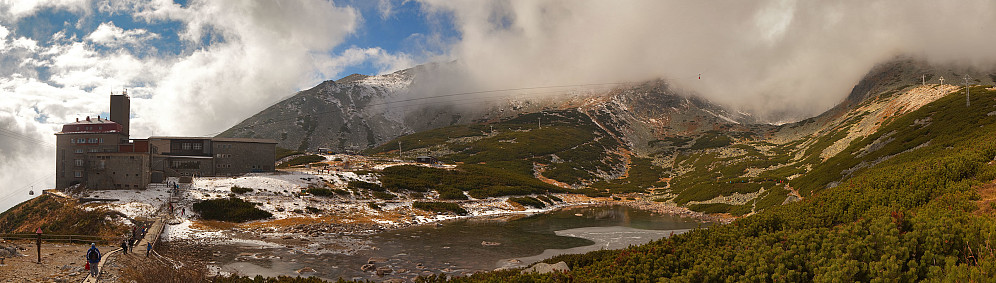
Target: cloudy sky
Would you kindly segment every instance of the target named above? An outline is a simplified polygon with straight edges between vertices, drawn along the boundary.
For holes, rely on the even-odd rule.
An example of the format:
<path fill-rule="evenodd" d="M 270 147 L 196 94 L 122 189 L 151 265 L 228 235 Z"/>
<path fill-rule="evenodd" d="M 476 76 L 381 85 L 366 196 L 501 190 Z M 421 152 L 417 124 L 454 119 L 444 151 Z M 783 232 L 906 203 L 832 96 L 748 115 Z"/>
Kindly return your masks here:
<path fill-rule="evenodd" d="M 108 94 L 126 89 L 132 98 L 132 135 L 213 135 L 299 90 L 353 73 L 383 74 L 427 62 L 458 61 L 462 82 L 480 90 L 629 81 L 663 78 L 721 104 L 762 115 L 777 114 L 795 118 L 816 114 L 841 101 L 850 89 L 873 65 L 898 56 L 914 56 L 935 62 L 992 66 L 996 60 L 996 2 L 984 0 L 948 1 L 677 1 L 525 0 L 521 1 L 261 0 L 0 0 L 0 185 L 0 210 L 27 198 L 26 190 L 48 188 L 54 184 L 54 134 L 60 125 L 80 117 L 108 114 Z"/>

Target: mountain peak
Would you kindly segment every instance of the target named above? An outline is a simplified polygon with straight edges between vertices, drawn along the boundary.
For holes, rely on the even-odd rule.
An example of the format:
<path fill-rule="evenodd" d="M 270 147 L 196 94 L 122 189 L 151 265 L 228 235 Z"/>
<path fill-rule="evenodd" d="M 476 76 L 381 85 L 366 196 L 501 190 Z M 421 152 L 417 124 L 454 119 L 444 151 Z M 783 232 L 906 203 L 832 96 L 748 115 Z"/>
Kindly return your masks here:
<path fill-rule="evenodd" d="M 335 83 L 340 84 L 350 83 L 359 81 L 366 78 L 371 76 L 361 74 L 357 74 L 356 73 L 349 75 L 340 79 L 335 81 Z"/>

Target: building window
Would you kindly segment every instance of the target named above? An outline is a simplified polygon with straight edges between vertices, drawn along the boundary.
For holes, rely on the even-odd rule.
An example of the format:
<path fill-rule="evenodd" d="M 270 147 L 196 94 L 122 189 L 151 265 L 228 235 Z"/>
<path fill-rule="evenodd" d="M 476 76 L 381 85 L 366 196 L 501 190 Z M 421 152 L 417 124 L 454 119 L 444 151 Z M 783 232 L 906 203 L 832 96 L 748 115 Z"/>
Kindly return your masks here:
<path fill-rule="evenodd" d="M 182 143 L 182 150 L 190 150 L 191 148 L 191 144 L 189 143 Z"/>
<path fill-rule="evenodd" d="M 192 146 L 194 150 L 202 150 L 202 144 L 200 143 L 193 143 Z"/>
<path fill-rule="evenodd" d="M 78 166 L 83 166 L 83 160 L 81 159 L 76 159 L 75 161 L 75 165 Z"/>
<path fill-rule="evenodd" d="M 172 164 L 172 168 L 177 169 L 199 169 L 200 167 L 200 162 L 196 161 L 173 161 Z"/>
<path fill-rule="evenodd" d="M 80 171 L 74 171 L 74 176 L 77 178 L 81 178 L 82 176 L 82 172 Z"/>
<path fill-rule="evenodd" d="M 80 148 L 76 148 L 78 149 L 75 149 L 75 153 L 84 153 L 84 149 Z"/>

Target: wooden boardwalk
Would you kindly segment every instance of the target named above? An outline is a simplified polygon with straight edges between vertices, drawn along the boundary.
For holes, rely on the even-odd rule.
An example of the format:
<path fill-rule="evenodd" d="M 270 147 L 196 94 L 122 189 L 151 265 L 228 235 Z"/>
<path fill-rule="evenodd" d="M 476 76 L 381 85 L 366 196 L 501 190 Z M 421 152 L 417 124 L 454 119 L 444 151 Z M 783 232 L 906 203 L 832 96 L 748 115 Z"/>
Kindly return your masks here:
<path fill-rule="evenodd" d="M 168 201 L 162 205 L 157 213 L 156 219 L 146 232 L 143 238 L 134 246 L 139 251 L 145 249 L 146 253 L 150 252 L 147 248 L 149 243 L 152 243 L 153 248 L 158 241 L 168 219 L 174 217 L 168 207 L 168 203 L 176 203 L 179 201 L 181 194 L 180 192 L 189 188 L 191 184 L 180 184 L 180 190 L 177 190 L 172 193 Z M 103 272 L 105 263 L 109 261 L 112 255 L 122 250 L 118 248 L 107 253 L 103 256 L 97 266 L 99 272 Z M 81 282 L 86 283 L 95 283 L 99 281 L 99 274 L 96 276 L 89 275 Z"/>

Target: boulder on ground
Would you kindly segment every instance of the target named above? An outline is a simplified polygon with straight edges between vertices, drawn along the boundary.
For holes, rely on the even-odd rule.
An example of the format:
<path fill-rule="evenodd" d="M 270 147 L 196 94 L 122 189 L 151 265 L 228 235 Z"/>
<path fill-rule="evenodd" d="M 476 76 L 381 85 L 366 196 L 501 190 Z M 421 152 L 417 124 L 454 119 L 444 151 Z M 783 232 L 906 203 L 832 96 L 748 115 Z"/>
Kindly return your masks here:
<path fill-rule="evenodd" d="M 554 272 L 554 271 L 561 272 L 571 271 L 565 262 L 562 261 L 557 263 L 553 264 L 542 263 L 542 262 L 534 264 L 534 265 L 521 271 L 521 274 L 536 273 L 542 274 Z"/>
<path fill-rule="evenodd" d="M 379 276 L 384 276 L 384 275 L 392 273 L 394 271 L 390 267 L 384 266 L 376 269 L 376 274 Z"/>
<path fill-rule="evenodd" d="M 300 274 L 309 273 L 314 273 L 318 272 L 314 269 L 309 267 L 305 267 L 295 271 Z"/>

